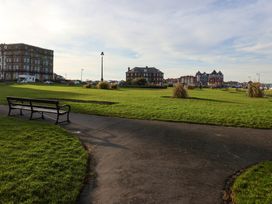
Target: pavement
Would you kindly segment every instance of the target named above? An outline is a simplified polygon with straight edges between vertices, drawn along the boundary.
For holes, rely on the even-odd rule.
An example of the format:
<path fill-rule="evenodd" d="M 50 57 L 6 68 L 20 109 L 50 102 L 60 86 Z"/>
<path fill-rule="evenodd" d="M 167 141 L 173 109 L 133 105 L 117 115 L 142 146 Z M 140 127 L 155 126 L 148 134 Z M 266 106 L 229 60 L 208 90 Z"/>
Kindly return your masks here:
<path fill-rule="evenodd" d="M 272 159 L 272 130 L 227 127 L 156 121 L 137 120 L 107 117 L 71 113 L 71 123 L 62 126 L 77 135 L 82 142 L 91 152 L 93 160 L 90 165 L 95 164 L 94 169 L 97 175 L 95 185 L 92 179 L 86 184 L 80 195 L 78 203 L 95 203 L 102 204 L 125 203 L 136 204 L 140 203 L 185 204 L 207 204 L 222 203 L 222 194 L 226 179 L 238 170 L 261 161 Z M 7 106 L 0 106 L 0 116 L 7 114 Z M 49 116 L 45 121 L 55 123 Z"/>

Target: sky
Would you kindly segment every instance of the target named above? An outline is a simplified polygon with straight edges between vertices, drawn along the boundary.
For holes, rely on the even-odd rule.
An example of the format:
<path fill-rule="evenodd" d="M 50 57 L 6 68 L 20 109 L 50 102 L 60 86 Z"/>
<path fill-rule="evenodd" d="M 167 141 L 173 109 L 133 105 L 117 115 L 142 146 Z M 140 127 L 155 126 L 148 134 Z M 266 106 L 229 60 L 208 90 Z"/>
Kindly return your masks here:
<path fill-rule="evenodd" d="M 0 43 L 24 43 L 54 50 L 54 72 L 72 79 L 80 79 L 81 69 L 83 69 L 83 79 L 95 80 L 100 78 L 100 52 L 104 52 L 104 80 L 114 79 L 118 80 L 125 79 L 125 73 L 129 67 L 142 66 L 153 66 L 164 72 L 166 78 L 175 78 L 185 75 L 194 75 L 198 70 L 209 72 L 215 70 L 223 72 L 226 81 L 232 80 L 239 81 L 257 80 L 257 73 L 261 73 L 261 82 L 272 82 L 272 0 L 266 0 L 137 0 L 25 0 L 0 0 Z"/>

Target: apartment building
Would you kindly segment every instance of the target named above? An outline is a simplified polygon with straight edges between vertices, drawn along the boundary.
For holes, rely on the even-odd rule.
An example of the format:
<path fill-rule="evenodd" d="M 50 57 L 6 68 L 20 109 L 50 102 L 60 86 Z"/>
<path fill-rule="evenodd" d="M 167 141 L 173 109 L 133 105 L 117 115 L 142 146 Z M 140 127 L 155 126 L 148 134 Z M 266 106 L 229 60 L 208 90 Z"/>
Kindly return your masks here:
<path fill-rule="evenodd" d="M 35 77 L 39 81 L 53 80 L 53 58 L 54 54 L 53 50 L 45 49 L 38 47 L 30 45 L 19 43 L 21 44 L 0 44 L 0 81 L 14 81 L 19 79 L 20 75 L 31 76 Z"/>

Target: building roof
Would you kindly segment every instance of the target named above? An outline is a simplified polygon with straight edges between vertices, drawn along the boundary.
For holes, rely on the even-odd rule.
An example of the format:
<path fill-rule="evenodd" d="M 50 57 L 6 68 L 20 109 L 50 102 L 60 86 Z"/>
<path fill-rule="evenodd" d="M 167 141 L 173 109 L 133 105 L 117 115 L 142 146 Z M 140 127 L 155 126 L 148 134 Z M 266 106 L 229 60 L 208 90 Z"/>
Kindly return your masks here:
<path fill-rule="evenodd" d="M 48 49 L 40 47 L 27 44 L 23 43 L 12 43 L 10 44 L 0 44 L 1 47 L 8 46 L 9 47 L 10 46 L 14 47 L 13 48 L 17 46 L 20 47 L 25 47 L 25 46 L 37 49 L 41 49 L 53 52 L 55 51 L 51 49 Z"/>
<path fill-rule="evenodd" d="M 217 74 L 217 73 L 214 69 L 212 73 L 210 74 L 215 75 Z"/>
<path fill-rule="evenodd" d="M 164 73 L 162 72 L 158 69 L 154 67 L 135 67 L 132 69 L 127 71 L 130 72 L 140 72 L 155 73 Z"/>

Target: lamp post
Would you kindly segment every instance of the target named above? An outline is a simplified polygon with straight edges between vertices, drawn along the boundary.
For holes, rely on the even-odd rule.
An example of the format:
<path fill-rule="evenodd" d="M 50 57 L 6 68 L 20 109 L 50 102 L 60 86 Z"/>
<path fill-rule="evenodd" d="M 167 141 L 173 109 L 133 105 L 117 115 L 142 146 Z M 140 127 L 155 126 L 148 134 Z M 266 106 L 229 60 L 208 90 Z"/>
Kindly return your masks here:
<path fill-rule="evenodd" d="M 82 78 L 84 69 L 81 69 L 81 81 L 82 83 Z"/>
<path fill-rule="evenodd" d="M 256 74 L 258 78 L 258 82 L 260 83 L 261 73 L 256 73 Z"/>
<path fill-rule="evenodd" d="M 103 81 L 103 60 L 104 52 L 101 52 L 101 81 Z"/>

